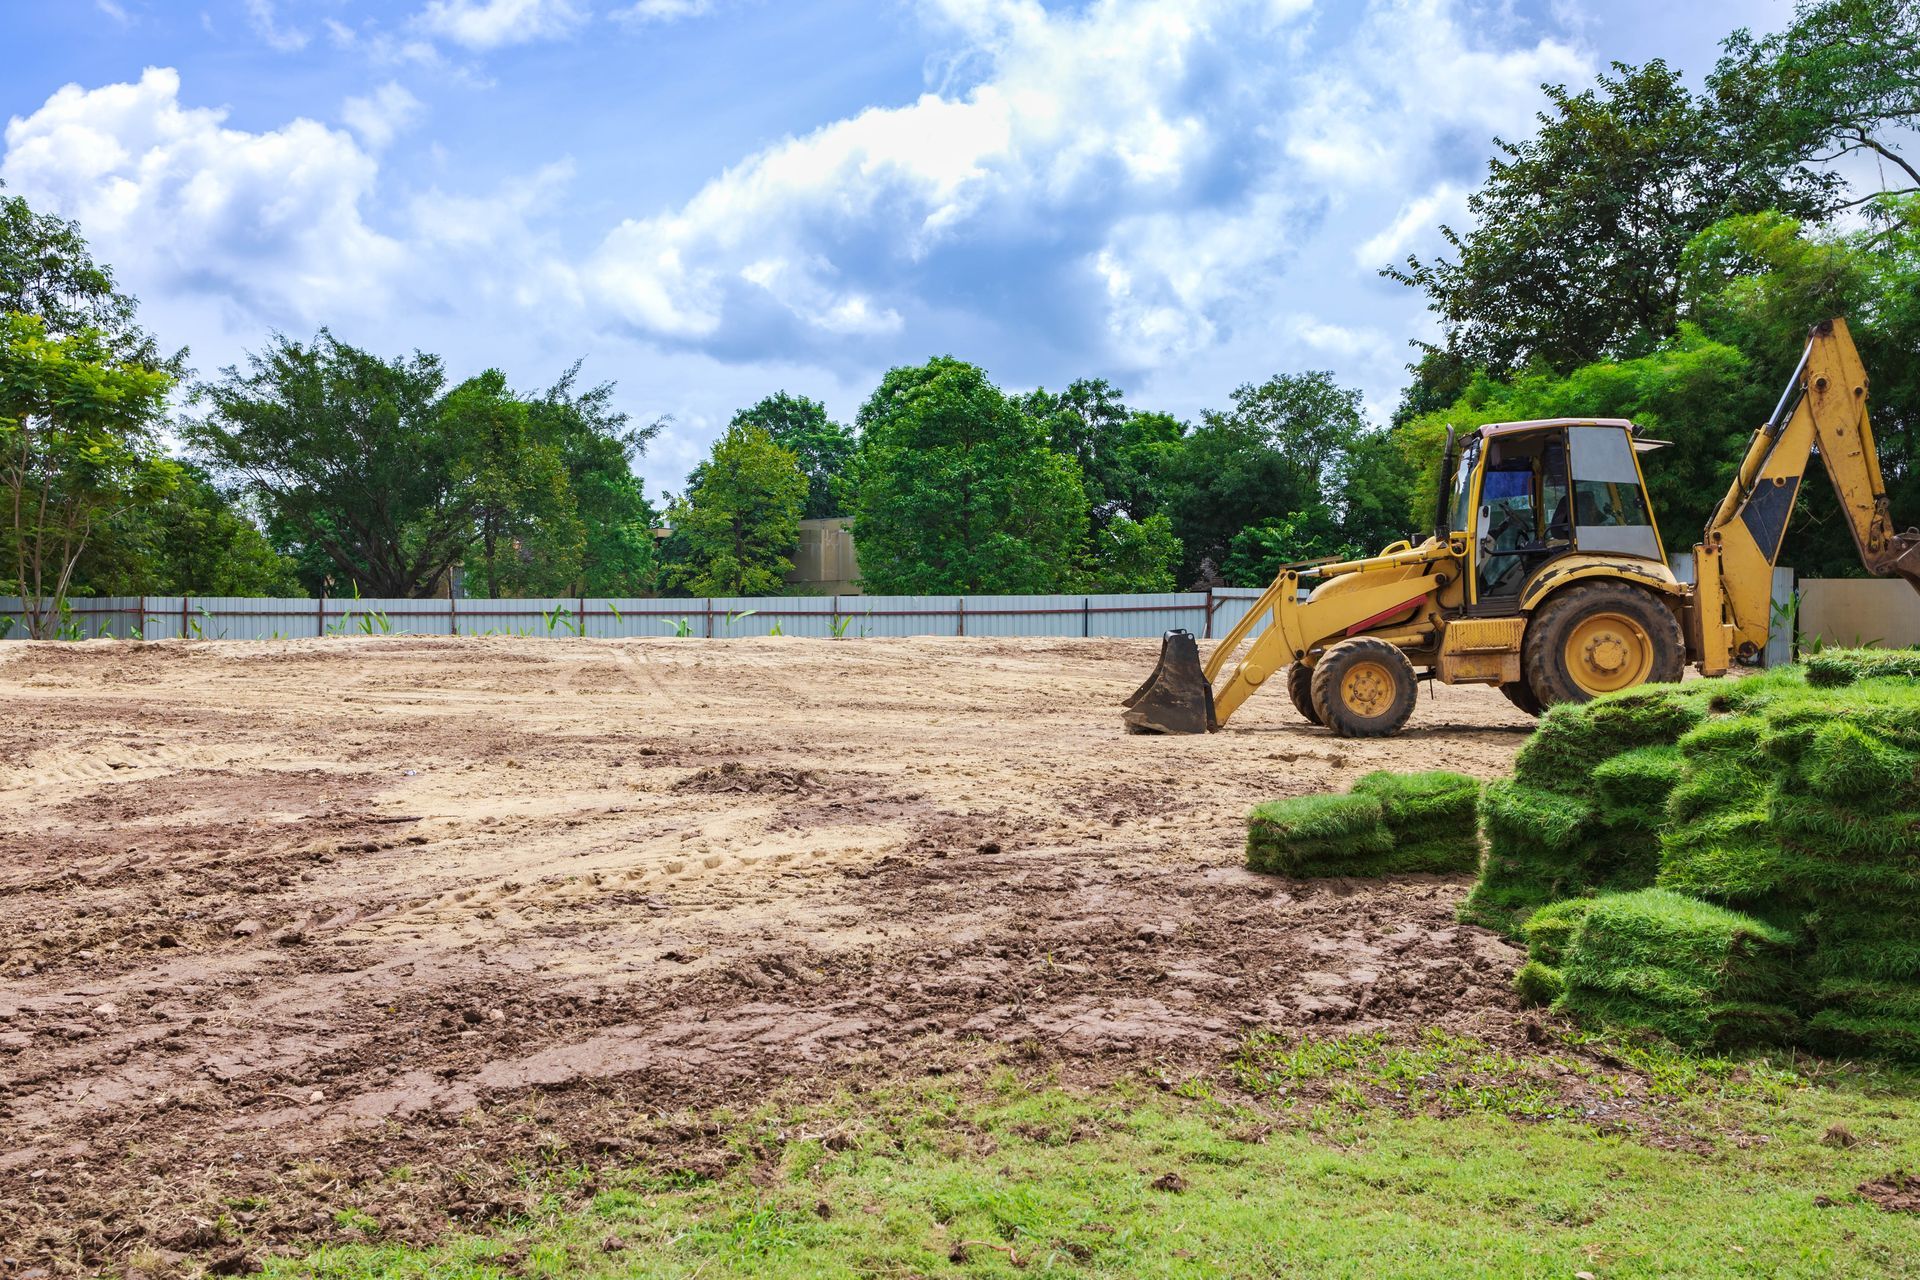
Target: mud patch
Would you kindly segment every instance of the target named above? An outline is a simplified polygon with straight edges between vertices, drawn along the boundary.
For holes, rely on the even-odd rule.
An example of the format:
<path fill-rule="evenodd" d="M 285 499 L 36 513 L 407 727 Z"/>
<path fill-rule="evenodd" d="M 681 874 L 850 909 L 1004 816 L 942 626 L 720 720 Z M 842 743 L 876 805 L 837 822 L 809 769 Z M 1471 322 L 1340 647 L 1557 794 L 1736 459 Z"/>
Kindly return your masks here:
<path fill-rule="evenodd" d="M 674 790 L 697 794 L 792 794 L 815 790 L 821 785 L 814 774 L 807 770 L 754 767 L 735 761 L 730 761 L 719 765 L 700 768 L 674 785 Z"/>
<path fill-rule="evenodd" d="M 1857 1192 L 1883 1211 L 1920 1214 L 1920 1178 L 1903 1170 L 1897 1170 L 1887 1176 L 1859 1184 Z"/>

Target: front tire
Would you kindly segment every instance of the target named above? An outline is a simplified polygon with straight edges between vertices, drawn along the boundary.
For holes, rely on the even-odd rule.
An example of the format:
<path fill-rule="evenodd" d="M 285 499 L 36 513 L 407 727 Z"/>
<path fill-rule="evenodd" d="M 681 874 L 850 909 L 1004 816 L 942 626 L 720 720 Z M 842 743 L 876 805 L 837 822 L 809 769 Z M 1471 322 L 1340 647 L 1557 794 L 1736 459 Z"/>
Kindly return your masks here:
<path fill-rule="evenodd" d="M 1417 697 L 1416 675 L 1409 659 L 1398 647 L 1377 638 L 1361 637 L 1340 642 L 1327 650 L 1312 669 L 1310 689 L 1312 702 L 1321 722 L 1342 737 L 1381 737 L 1396 733 L 1412 714 Z"/>
<path fill-rule="evenodd" d="M 1296 662 L 1287 667 L 1286 686 L 1288 695 L 1299 714 L 1311 724 L 1320 725 L 1324 724 L 1313 704 L 1311 693 L 1312 668 L 1300 662 Z"/>
<path fill-rule="evenodd" d="M 1677 682 L 1682 676 L 1685 657 L 1684 640 L 1678 620 L 1666 606 L 1645 590 L 1614 581 L 1576 585 L 1556 594 L 1536 611 L 1526 631 L 1523 659 L 1528 684 L 1542 703 L 1584 702 L 1598 696 L 1653 682 Z"/>

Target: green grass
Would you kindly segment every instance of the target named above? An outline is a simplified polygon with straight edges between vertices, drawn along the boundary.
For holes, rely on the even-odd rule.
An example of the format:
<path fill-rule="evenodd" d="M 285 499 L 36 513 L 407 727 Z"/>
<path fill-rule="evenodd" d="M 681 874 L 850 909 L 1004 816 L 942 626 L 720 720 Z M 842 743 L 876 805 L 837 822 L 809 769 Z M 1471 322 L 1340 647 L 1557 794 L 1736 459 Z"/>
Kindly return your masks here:
<path fill-rule="evenodd" d="M 717 1180 L 667 1176 L 664 1167 L 602 1170 L 590 1196 L 544 1196 L 538 1212 L 427 1246 L 343 1245 L 268 1263 L 268 1276 L 345 1280 L 748 1276 L 1377 1277 L 1811 1277 L 1913 1274 L 1920 1269 L 1920 1235 L 1912 1219 L 1869 1206 L 1852 1189 L 1905 1163 L 1920 1140 L 1920 1085 L 1910 1074 L 1830 1070 L 1810 1060 L 1705 1058 L 1573 1033 L 1566 1045 L 1523 1057 L 1434 1030 L 1407 1044 L 1374 1035 L 1302 1041 L 1257 1034 L 1206 1084 L 1160 1089 L 1137 1080 L 1085 1091 L 1011 1075 L 932 1080 L 734 1117 L 724 1141 L 751 1157 Z M 1586 1123 L 1579 1114 L 1596 1099 L 1631 1100 L 1661 1140 Z M 1835 1124 L 1854 1135 L 1851 1146 L 1821 1140 Z"/>

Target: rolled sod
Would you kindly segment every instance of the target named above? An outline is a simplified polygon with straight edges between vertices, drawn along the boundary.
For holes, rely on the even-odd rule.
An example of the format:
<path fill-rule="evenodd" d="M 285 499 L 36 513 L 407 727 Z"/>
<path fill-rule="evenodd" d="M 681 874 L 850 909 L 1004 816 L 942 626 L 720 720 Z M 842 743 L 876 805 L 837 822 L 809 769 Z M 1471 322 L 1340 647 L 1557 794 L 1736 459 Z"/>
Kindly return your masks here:
<path fill-rule="evenodd" d="M 1475 870 L 1480 857 L 1475 813 L 1480 784 L 1470 777 L 1442 771 L 1402 774 L 1381 771 L 1362 776 L 1347 795 L 1324 794 L 1278 800 L 1255 807 L 1248 819 L 1247 859 L 1250 869 L 1300 877 L 1373 876 L 1412 872 L 1455 872 Z"/>
<path fill-rule="evenodd" d="M 1564 978 L 1560 970 L 1536 960 L 1528 960 L 1515 972 L 1512 982 L 1514 990 L 1524 1003 L 1530 1006 L 1549 1006 L 1565 992 Z"/>
<path fill-rule="evenodd" d="M 1380 802 L 1384 823 L 1394 846 L 1383 862 L 1386 873 L 1476 871 L 1481 856 L 1476 811 L 1481 787 L 1477 780 L 1454 772 L 1431 771 L 1408 774 L 1379 771 L 1364 775 L 1352 785 L 1351 795 L 1372 797 Z"/>
<path fill-rule="evenodd" d="M 1642 747 L 1672 746 L 1682 734 L 1708 717 L 1713 690 L 1702 681 L 1689 684 L 1651 685 L 1604 696 L 1584 704 L 1563 704 L 1549 709 L 1516 759 L 1515 778 L 1527 784 L 1550 789 L 1581 790 L 1597 766 L 1615 756 Z"/>
<path fill-rule="evenodd" d="M 1588 1024 L 1653 1032 L 1686 1047 L 1767 1043 L 1791 1034 L 1797 1025 L 1791 964 L 1794 935 L 1748 916 L 1658 888 L 1594 898 L 1572 936 L 1561 971 L 1566 986 L 1553 1008 Z"/>
<path fill-rule="evenodd" d="M 1593 807 L 1573 796 L 1526 785 L 1516 780 L 1494 780 L 1481 789 L 1478 815 L 1487 847 L 1479 879 L 1460 910 L 1460 918 L 1517 937 L 1520 926 L 1532 912 L 1554 900 L 1576 895 L 1584 888 L 1589 839 L 1598 832 Z"/>
<path fill-rule="evenodd" d="M 1318 794 L 1267 802 L 1255 807 L 1248 818 L 1247 864 L 1253 870 L 1300 877 L 1379 874 L 1377 868 L 1393 846 L 1379 799 L 1371 796 L 1346 794 Z"/>
<path fill-rule="evenodd" d="M 1571 943 L 1594 900 L 1580 897 L 1546 905 L 1531 916 L 1523 928 L 1530 958 L 1556 968 L 1564 964 Z"/>
<path fill-rule="evenodd" d="M 1885 677 L 1913 679 L 1920 678 L 1920 651 L 1910 649 L 1900 650 L 1856 649 L 1826 651 L 1808 657 L 1805 663 L 1807 683 L 1815 687 L 1836 687 L 1852 684 L 1863 679 Z"/>

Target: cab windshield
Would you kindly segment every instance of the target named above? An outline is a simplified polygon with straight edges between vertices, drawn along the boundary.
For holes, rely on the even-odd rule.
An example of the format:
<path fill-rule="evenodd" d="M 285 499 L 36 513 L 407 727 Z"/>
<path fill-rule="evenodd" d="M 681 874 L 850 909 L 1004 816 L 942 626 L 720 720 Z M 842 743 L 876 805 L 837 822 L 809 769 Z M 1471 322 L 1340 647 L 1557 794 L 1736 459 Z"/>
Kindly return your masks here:
<path fill-rule="evenodd" d="M 1480 439 L 1476 436 L 1468 441 L 1461 455 L 1452 480 L 1453 487 L 1448 531 L 1456 533 L 1469 533 L 1472 514 L 1472 482 L 1480 451 Z"/>

